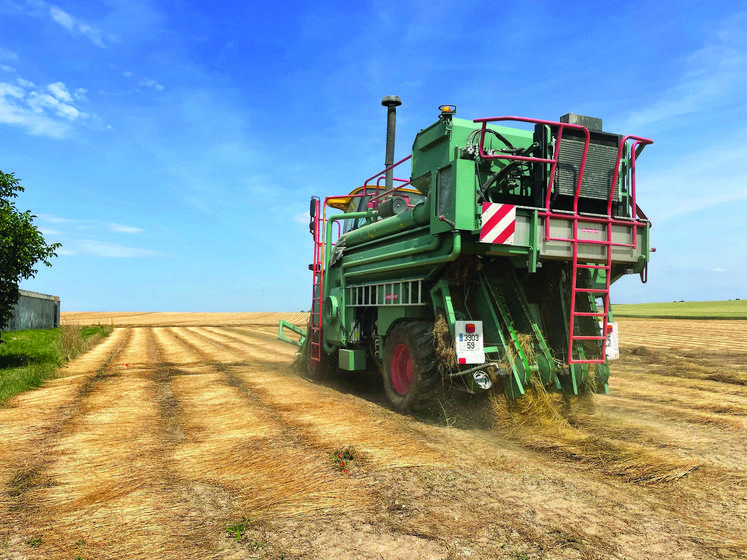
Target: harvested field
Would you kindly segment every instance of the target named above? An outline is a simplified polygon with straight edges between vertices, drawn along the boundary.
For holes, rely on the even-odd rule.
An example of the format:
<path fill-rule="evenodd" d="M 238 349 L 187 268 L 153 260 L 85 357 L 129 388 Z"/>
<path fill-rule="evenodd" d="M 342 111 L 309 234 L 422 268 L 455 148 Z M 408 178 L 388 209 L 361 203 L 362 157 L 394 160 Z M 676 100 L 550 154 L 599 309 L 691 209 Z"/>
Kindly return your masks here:
<path fill-rule="evenodd" d="M 305 314 L 66 313 L 62 320 L 85 324 L 115 324 L 115 331 L 94 349 L 69 364 L 58 377 L 40 389 L 14 397 L 0 413 L 0 559 L 216 558 L 277 560 L 343 558 L 382 559 L 690 559 L 747 558 L 747 322 L 621 319 L 622 358 L 612 365 L 610 395 L 568 400 L 552 395 L 513 407 L 500 396 L 480 399 L 451 394 L 431 409 L 406 417 L 387 410 L 379 382 L 351 374 L 327 385 L 310 383 L 292 372 L 293 348 L 274 339 L 279 317 L 303 325 Z"/>

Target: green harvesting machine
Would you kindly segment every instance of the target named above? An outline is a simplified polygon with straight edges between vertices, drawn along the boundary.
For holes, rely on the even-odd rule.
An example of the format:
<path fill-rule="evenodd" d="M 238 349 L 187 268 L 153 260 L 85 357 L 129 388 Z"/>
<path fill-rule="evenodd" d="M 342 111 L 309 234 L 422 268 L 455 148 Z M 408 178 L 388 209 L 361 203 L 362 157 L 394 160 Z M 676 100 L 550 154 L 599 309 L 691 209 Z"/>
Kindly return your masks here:
<path fill-rule="evenodd" d="M 395 409 L 403 410 L 431 398 L 446 385 L 477 393 L 500 385 L 508 396 L 518 399 L 535 384 L 571 395 L 608 391 L 608 359 L 616 350 L 616 330 L 610 316 L 609 286 L 624 275 L 637 273 L 646 282 L 650 223 L 636 202 L 635 165 L 642 150 L 652 140 L 603 132 L 601 120 L 568 113 L 557 122 L 519 117 L 501 117 L 466 120 L 456 117 L 456 106 L 441 106 L 438 120 L 417 134 L 409 157 L 393 162 L 397 95 L 383 98 L 388 117 L 385 168 L 346 195 L 311 199 L 309 227 L 313 238 L 313 290 L 308 330 L 295 329 L 308 377 L 317 379 L 337 370 L 381 372 L 387 398 Z M 410 161 L 410 178 L 396 178 L 400 164 Z M 282 331 L 291 325 L 281 321 L 279 337 L 288 341 Z"/>

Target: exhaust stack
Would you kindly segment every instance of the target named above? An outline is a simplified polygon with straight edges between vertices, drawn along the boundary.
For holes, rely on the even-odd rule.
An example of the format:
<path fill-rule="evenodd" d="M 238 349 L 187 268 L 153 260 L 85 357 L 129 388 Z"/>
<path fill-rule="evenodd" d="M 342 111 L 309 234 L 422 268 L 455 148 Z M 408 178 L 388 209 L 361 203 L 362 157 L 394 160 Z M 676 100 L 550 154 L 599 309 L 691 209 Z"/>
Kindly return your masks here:
<path fill-rule="evenodd" d="M 386 143 L 385 166 L 387 168 L 391 167 L 394 162 L 395 137 L 396 123 L 396 107 L 400 106 L 402 102 L 399 96 L 387 96 L 382 99 L 382 105 L 387 107 L 387 122 Z M 386 170 L 386 190 L 392 189 L 393 185 L 393 169 Z"/>

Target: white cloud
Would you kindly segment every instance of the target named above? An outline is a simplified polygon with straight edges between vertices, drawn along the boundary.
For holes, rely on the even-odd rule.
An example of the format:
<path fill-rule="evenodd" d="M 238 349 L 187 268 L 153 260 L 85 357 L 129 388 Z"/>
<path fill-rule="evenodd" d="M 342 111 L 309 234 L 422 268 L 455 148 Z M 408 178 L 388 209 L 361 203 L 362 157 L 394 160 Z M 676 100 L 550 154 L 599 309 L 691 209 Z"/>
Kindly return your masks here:
<path fill-rule="evenodd" d="M 0 82 L 0 97 L 9 96 L 17 98 L 21 98 L 25 95 L 22 89 L 6 82 Z"/>
<path fill-rule="evenodd" d="M 155 90 L 160 92 L 165 90 L 164 86 L 156 80 L 151 78 L 142 78 L 138 76 L 138 75 L 131 71 L 124 71 L 122 75 L 136 83 L 135 90 L 139 92 L 140 88 L 145 88 Z"/>
<path fill-rule="evenodd" d="M 34 91 L 29 94 L 27 101 L 29 107 L 36 113 L 43 113 L 45 108 L 50 109 L 58 116 L 70 120 L 74 120 L 82 116 L 81 112 L 73 106 L 67 103 L 64 103 L 51 95 Z"/>
<path fill-rule="evenodd" d="M 727 270 L 722 268 L 716 267 L 711 270 L 714 272 L 722 273 L 727 272 Z"/>
<path fill-rule="evenodd" d="M 162 91 L 165 89 L 164 86 L 159 83 L 155 80 L 151 79 L 145 79 L 140 82 L 140 86 L 141 85 L 148 88 L 157 90 L 158 91 Z"/>
<path fill-rule="evenodd" d="M 67 29 L 71 31 L 75 30 L 75 22 L 74 18 L 56 6 L 51 6 L 49 12 L 50 16 L 53 20 Z"/>
<path fill-rule="evenodd" d="M 138 234 L 144 231 L 142 228 L 135 227 L 114 223 L 108 223 L 107 225 L 109 228 L 111 230 L 118 233 L 133 234 Z"/>
<path fill-rule="evenodd" d="M 70 103 L 74 100 L 71 95 L 68 91 L 64 83 L 60 82 L 55 82 L 47 86 L 47 90 L 55 97 L 62 102 Z"/>
<path fill-rule="evenodd" d="M 125 234 L 136 234 L 143 233 L 144 229 L 111 222 L 106 223 L 94 220 L 83 220 L 73 219 L 47 214 L 41 214 L 37 217 L 41 223 L 40 229 L 47 235 L 53 236 L 56 241 L 62 241 L 63 247 L 59 254 L 68 256 L 77 255 L 84 255 L 108 258 L 141 258 L 164 257 L 164 253 L 149 249 L 128 246 L 103 240 L 98 238 L 107 235 L 106 230 Z"/>
<path fill-rule="evenodd" d="M 103 33 L 89 24 L 73 16 L 53 4 L 49 9 L 49 16 L 57 23 L 72 33 L 79 33 L 87 38 L 98 47 L 104 48 Z"/>
<path fill-rule="evenodd" d="M 59 224 L 66 223 L 70 224 L 75 223 L 75 220 L 70 219 L 47 214 L 39 214 L 38 217 L 41 220 L 46 222 Z"/>
<path fill-rule="evenodd" d="M 136 248 L 95 240 L 79 240 L 70 244 L 71 248 L 72 254 L 89 255 L 108 258 L 144 258 L 162 256 L 162 253 L 148 249 Z"/>
<path fill-rule="evenodd" d="M 34 135 L 57 137 L 64 137 L 70 134 L 72 122 L 86 120 L 90 116 L 81 110 L 77 104 L 85 100 L 85 90 L 77 89 L 72 95 L 64 83 L 55 82 L 39 89 L 33 82 L 17 77 L 15 83 L 0 82 L 0 123 L 24 128 Z"/>
<path fill-rule="evenodd" d="M 64 245 L 62 247 L 57 250 L 58 257 L 59 256 L 71 256 L 76 255 L 75 251 L 71 250 Z"/>

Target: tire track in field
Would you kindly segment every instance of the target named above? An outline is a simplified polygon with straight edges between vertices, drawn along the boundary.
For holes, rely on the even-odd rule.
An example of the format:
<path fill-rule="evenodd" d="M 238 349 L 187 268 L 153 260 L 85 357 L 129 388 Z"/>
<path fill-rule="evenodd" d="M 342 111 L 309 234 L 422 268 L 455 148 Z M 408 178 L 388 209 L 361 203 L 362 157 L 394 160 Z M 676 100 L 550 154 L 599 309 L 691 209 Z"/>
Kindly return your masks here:
<path fill-rule="evenodd" d="M 715 398 L 713 392 L 702 389 L 664 384 L 660 384 L 650 378 L 646 380 L 640 379 L 634 382 L 628 379 L 615 385 L 613 398 L 622 398 L 644 403 L 652 403 L 666 407 L 674 408 L 678 414 L 684 415 L 689 414 L 696 418 L 706 418 L 715 422 L 726 422 L 736 426 L 744 426 L 747 419 L 747 398 L 735 393 L 722 394 Z"/>
<path fill-rule="evenodd" d="M 297 547 L 287 558 L 380 557 L 377 550 L 391 558 L 543 557 L 560 559 L 668 556 L 675 558 L 737 557 L 747 544 L 741 535 L 747 516 L 743 489 L 725 477 L 738 452 L 726 456 L 720 479 L 697 472 L 676 484 L 650 487 L 627 483 L 546 452 L 533 453 L 530 440 L 482 430 L 457 430 L 431 426 L 337 391 L 305 381 L 289 371 L 293 348 L 270 340 L 269 326 L 254 334 L 243 327 L 193 327 L 126 328 L 129 344 L 104 368 L 81 374 L 71 400 L 48 415 L 57 431 L 45 440 L 52 453 L 37 484 L 26 491 L 28 508 L 17 512 L 14 538 L 6 548 L 18 558 L 248 558 L 274 560 L 293 549 L 252 548 L 252 541 L 227 540 L 225 528 L 245 516 L 262 520 L 272 538 Z M 677 420 L 676 408 L 697 409 L 686 389 L 674 391 L 682 398 L 661 412 L 654 392 L 667 386 L 629 375 L 620 363 L 626 386 L 650 396 L 643 413 L 630 408 L 638 399 L 616 403 L 612 412 L 606 407 L 607 397 L 598 397 L 597 407 L 617 421 L 606 430 L 606 419 L 594 413 L 576 415 L 580 427 L 612 441 L 630 441 L 675 456 L 677 445 L 695 434 L 685 451 L 710 448 L 708 458 L 717 464 L 719 436 L 738 436 L 738 429 Z M 355 444 L 363 462 L 347 476 L 334 469 L 328 454 L 340 444 Z M 37 549 L 22 543 L 31 530 L 44 530 L 44 540 Z M 667 428 L 651 433 L 660 418 Z M 101 484 L 91 478 L 97 469 L 101 470 Z M 255 530 L 251 538 L 268 538 Z M 46 487 L 45 477 L 59 486 Z M 22 432 L 20 415 L 14 429 Z"/>
<path fill-rule="evenodd" d="M 401 416 L 319 385 L 315 385 L 290 372 L 287 365 L 276 361 L 277 350 L 258 340 L 210 329 L 189 329 L 174 329 L 176 334 L 211 361 L 222 362 L 227 371 L 240 386 L 251 392 L 261 405 L 276 414 L 280 420 L 311 446 L 328 454 L 342 447 L 352 445 L 367 464 L 378 467 L 402 467 L 420 465 L 440 465 L 448 461 L 443 455 L 429 447 L 422 439 L 422 434 Z"/>
<path fill-rule="evenodd" d="M 137 328 L 121 331 L 117 338 L 127 343 L 118 353 L 109 355 L 95 372 L 83 369 L 76 412 L 55 428 L 56 437 L 45 436 L 46 451 L 43 462 L 35 463 L 33 484 L 24 489 L 22 508 L 6 507 L 0 513 L 1 527 L 14 527 L 4 547 L 25 557 L 51 559 L 88 558 L 208 558 L 236 552 L 237 545 L 226 539 L 226 527 L 248 515 L 255 519 L 271 519 L 281 512 L 289 517 L 360 512 L 368 507 L 367 493 L 352 479 L 335 471 L 325 454 L 312 454 L 308 448 L 290 445 L 283 427 L 266 419 L 262 408 L 248 406 L 249 400 L 239 389 L 226 382 L 224 373 L 206 365 L 199 354 L 180 344 L 163 329 Z M 39 539 L 30 549 L 29 539 Z"/>
<path fill-rule="evenodd" d="M 679 462 L 686 468 L 686 463 L 703 464 L 702 447 L 686 445 L 699 439 L 694 436 L 703 425 L 713 424 L 724 427 L 728 432 L 714 432 L 702 442 L 706 449 L 716 441 L 733 442 L 726 457 L 737 457 L 742 449 L 746 450 L 744 442 L 740 443 L 740 434 L 745 426 L 744 412 L 747 408 L 747 400 L 741 396 L 742 387 L 734 387 L 734 392 L 725 394 L 713 406 L 707 401 L 712 395 L 706 387 L 717 383 L 704 381 L 704 387 L 661 387 L 657 378 L 636 378 L 631 380 L 623 376 L 625 382 L 622 388 L 616 387 L 613 396 L 598 397 L 599 410 L 614 416 L 615 409 L 621 411 L 617 418 L 610 418 L 612 425 L 607 429 L 598 423 L 587 423 L 584 428 L 590 434 L 605 433 L 605 440 L 617 446 L 621 451 L 630 450 L 631 432 L 635 435 L 636 429 L 625 416 L 630 416 L 630 412 L 635 410 L 661 418 L 663 423 L 668 417 L 675 421 L 685 419 L 694 426 L 683 425 L 666 431 L 659 429 L 649 430 L 636 441 L 636 449 L 650 452 L 649 461 L 657 462 L 663 451 L 670 456 L 674 470 Z M 256 349 L 264 346 L 216 328 L 211 328 L 201 334 L 214 341 L 233 345 L 237 349 L 243 346 Z M 723 467 L 724 463 L 710 449 L 707 464 Z M 593 455 L 595 451 L 593 445 L 587 452 Z M 254 339 L 263 337 L 249 337 Z"/>
<path fill-rule="evenodd" d="M 730 353 L 747 353 L 747 325 L 745 321 L 735 320 L 679 320 L 619 318 L 618 322 L 620 326 L 620 340 L 622 345 L 628 347 L 641 346 L 666 349 L 670 348 L 713 351 L 717 350 Z"/>
<path fill-rule="evenodd" d="M 631 442 L 628 423 L 626 419 L 612 434 L 601 426 L 588 425 L 583 428 L 586 433 L 586 440 L 583 431 L 579 434 L 581 439 L 573 438 L 566 442 L 559 440 L 539 444 L 535 434 L 530 434 L 528 439 L 519 436 L 518 441 L 530 449 L 540 449 L 551 461 L 565 455 L 587 471 L 587 464 L 599 474 L 618 475 L 650 477 L 655 480 L 657 476 L 676 477 L 689 471 L 691 462 L 701 463 L 700 458 L 690 453 L 680 453 L 675 441 L 667 443 L 674 435 L 657 433 L 650 444 L 638 441 Z M 703 534 L 713 535 L 720 534 L 719 523 L 710 518 L 711 497 L 705 492 L 702 496 L 705 506 L 694 506 L 691 511 L 702 511 L 702 515 L 696 518 L 685 515 L 678 511 L 679 504 L 661 504 L 657 507 L 671 510 L 673 518 L 677 518 L 688 527 L 701 527 Z M 267 352 L 267 346 L 254 340 L 244 341 L 234 335 L 222 335 L 220 329 L 210 329 L 206 332 L 194 333 L 220 345 L 223 353 L 226 346 L 236 350 L 236 357 L 242 356 L 241 348 L 247 348 L 247 353 Z M 339 403 L 325 411 L 323 405 L 314 420 L 315 430 L 326 425 L 336 430 L 335 419 L 339 409 Z M 474 450 L 479 447 L 474 440 L 465 437 L 459 444 L 456 437 L 449 443 L 455 448 Z M 450 461 L 473 464 L 469 457 L 463 457 L 460 453 Z M 289 413 L 299 414 L 298 404 L 294 402 L 287 405 Z M 721 475 L 727 470 L 715 468 L 709 470 L 707 476 Z M 270 380 L 266 388 L 267 393 L 271 393 L 277 386 L 275 381 Z M 724 542 L 730 546 L 738 546 L 732 537 L 726 536 Z M 276 406 L 282 397 L 271 395 L 272 406 Z M 719 494 L 726 498 L 729 494 L 727 484 Z M 688 439 L 686 434 L 676 431 L 677 435 L 684 441 Z M 744 506 L 737 503 L 732 511 L 739 511 Z M 474 463 L 475 469 L 481 469 L 485 466 Z M 430 433 L 426 436 L 432 441 L 434 435 Z M 483 450 L 488 455 L 495 450 Z M 303 415 L 303 406 L 300 406 L 300 414 Z M 252 377 L 256 379 L 257 374 L 253 372 Z"/>
<path fill-rule="evenodd" d="M 41 388 L 21 394 L 10 401 L 7 407 L 0 411 L 0 432 L 3 439 L 3 452 L 0 456 L 0 524 L 13 528 L 4 547 L 12 554 L 23 544 L 25 538 L 33 537 L 33 530 L 38 527 L 27 521 L 37 519 L 37 512 L 43 511 L 36 498 L 39 493 L 57 483 L 47 470 L 54 460 L 55 451 L 63 432 L 82 413 L 86 399 L 107 374 L 109 364 L 129 341 L 129 333 L 125 331 L 115 331 L 87 353 L 73 360 L 62 369 L 57 378 L 46 382 Z"/>
<path fill-rule="evenodd" d="M 401 439 L 411 429 L 415 446 L 448 445 L 453 449 L 470 450 L 469 454 L 460 453 L 445 461 L 447 476 L 460 480 L 461 498 L 447 508 L 456 519 L 462 519 L 467 509 L 480 510 L 485 517 L 500 516 L 506 512 L 489 501 L 481 500 L 479 505 L 466 499 L 465 488 L 472 488 L 472 500 L 483 491 L 472 487 L 473 478 L 455 474 L 456 465 L 470 465 L 486 485 L 497 475 L 504 484 L 511 479 L 511 471 L 505 471 L 505 466 L 516 460 L 516 453 L 498 449 L 468 434 L 454 432 L 444 439 L 436 438 L 433 430 L 413 428 L 413 419 L 399 416 L 390 420 L 387 416 L 388 411 L 372 405 L 363 412 L 352 413 L 344 396 L 334 392 L 328 400 L 324 395 L 326 388 L 307 384 L 299 378 L 287 376 L 287 367 L 265 358 L 273 349 L 258 337 L 244 338 L 233 333 L 223 333 L 221 328 L 199 329 L 189 328 L 179 334 L 206 353 L 207 359 L 228 360 L 224 367 L 243 381 L 265 406 L 277 412 L 284 421 L 313 445 L 329 445 L 329 438 L 339 437 L 352 425 L 370 433 L 372 425 L 386 426 L 382 436 L 390 440 L 382 447 L 391 453 L 392 439 Z M 530 503 L 541 509 L 551 508 L 556 514 L 567 504 L 569 517 L 583 517 L 592 529 L 601 503 L 625 504 L 632 491 L 641 498 L 651 491 L 646 489 L 622 489 L 617 494 L 598 481 L 586 480 L 587 497 L 575 495 L 573 501 L 568 500 L 567 490 L 545 489 L 547 496 L 529 496 L 522 491 L 516 495 L 503 489 L 496 497 L 500 502 L 514 503 L 518 510 Z M 679 502 L 663 502 L 649 497 L 644 509 L 666 510 L 687 531 L 697 532 L 709 547 L 720 538 L 726 547 L 740 546 L 733 536 L 739 533 L 732 527 L 724 529 L 711 510 L 712 502 L 698 491 L 703 502 L 690 508 L 698 517 L 682 513 Z M 435 536 L 438 532 L 433 519 L 448 523 L 446 519 L 432 513 L 404 522 L 401 528 Z M 569 535 L 580 531 L 586 542 L 593 542 L 599 551 L 606 549 L 607 544 L 577 525 L 560 524 Z M 606 521 L 608 525 L 617 526 L 622 530 L 631 523 L 631 512 L 623 508 L 618 519 Z M 536 466 L 554 472 L 553 453 L 546 453 L 543 460 L 535 456 Z M 547 542 L 547 538 L 523 524 L 520 531 L 536 542 Z M 656 529 L 662 533 L 660 539 L 668 539 L 681 530 L 669 525 Z M 386 472 L 383 452 L 382 462 L 370 461 L 381 475 Z M 494 463 L 486 470 L 485 458 L 493 456 L 505 458 Z M 311 411 L 307 409 L 306 391 L 316 400 Z M 582 503 L 589 505 L 588 515 L 578 516 Z M 463 522 L 461 528 L 451 528 L 456 532 L 475 529 Z M 362 448 L 371 448 L 371 442 L 363 438 Z M 656 460 L 656 447 L 649 460 Z M 740 511 L 741 505 L 737 503 L 732 511 Z M 630 450 L 629 441 L 625 441 L 625 450 Z M 593 445 L 586 453 L 595 454 Z M 617 517 L 606 510 L 606 517 Z M 429 464 L 421 460 L 420 465 Z"/>
<path fill-rule="evenodd" d="M 185 438 L 174 448 L 171 461 L 179 477 L 190 484 L 207 484 L 231 496 L 230 514 L 237 516 L 246 515 L 256 519 L 269 519 L 279 514 L 305 516 L 344 511 L 352 512 L 365 509 L 368 500 L 352 481 L 341 477 L 333 468 L 327 455 L 314 452 L 297 441 L 287 427 L 276 419 L 272 411 L 259 406 L 226 372 L 220 361 L 206 360 L 204 351 L 181 334 L 181 328 L 156 329 L 156 337 L 163 356 L 172 370 L 171 389 L 179 410 L 178 417 Z"/>
<path fill-rule="evenodd" d="M 44 440 L 60 430 L 65 421 L 76 413 L 76 408 L 85 393 L 95 381 L 96 372 L 102 368 L 127 342 L 127 333 L 123 331 L 115 331 L 94 348 L 70 362 L 62 369 L 56 378 L 46 382 L 43 387 L 22 393 L 10 400 L 4 408 L 0 409 L 0 438 L 4 443 L 6 452 L 0 458 L 7 457 L 17 450 L 34 448 L 40 446 Z"/>
<path fill-rule="evenodd" d="M 180 494 L 164 462 L 165 433 L 167 428 L 162 424 L 158 398 L 160 369 L 158 355 L 150 329 L 127 329 L 131 334 L 126 345 L 114 358 L 81 403 L 80 412 L 67 423 L 51 451 L 51 456 L 43 474 L 54 482 L 52 486 L 33 491 L 33 501 L 37 505 L 32 515 L 25 516 L 26 530 L 42 539 L 36 551 L 44 558 L 63 559 L 75 557 L 134 558 L 174 557 L 199 559 L 209 556 L 211 548 L 187 539 L 174 540 L 174 535 L 194 534 L 194 527 L 187 520 L 187 504 Z"/>
<path fill-rule="evenodd" d="M 622 384 L 645 385 L 654 385 L 666 392 L 670 387 L 679 388 L 684 387 L 707 394 L 718 395 L 718 398 L 737 398 L 747 401 L 747 384 L 743 385 L 726 380 L 721 380 L 716 376 L 716 372 L 695 363 L 696 372 L 702 375 L 693 375 L 693 371 L 688 371 L 683 368 L 671 369 L 663 373 L 660 368 L 652 368 L 650 364 L 636 363 L 630 356 L 623 356 L 624 368 L 612 363 L 611 368 L 614 392 Z"/>
<path fill-rule="evenodd" d="M 40 388 L 23 393 L 10 400 L 4 408 L 0 409 L 0 439 L 3 451 L 0 455 L 0 522 L 9 518 L 17 519 L 20 511 L 31 503 L 27 491 L 53 482 L 42 473 L 63 428 L 80 412 L 84 400 L 105 373 L 109 362 L 127 343 L 129 336 L 125 331 L 113 333 L 88 352 L 74 359 L 63 368 L 55 379 L 49 380 Z"/>

